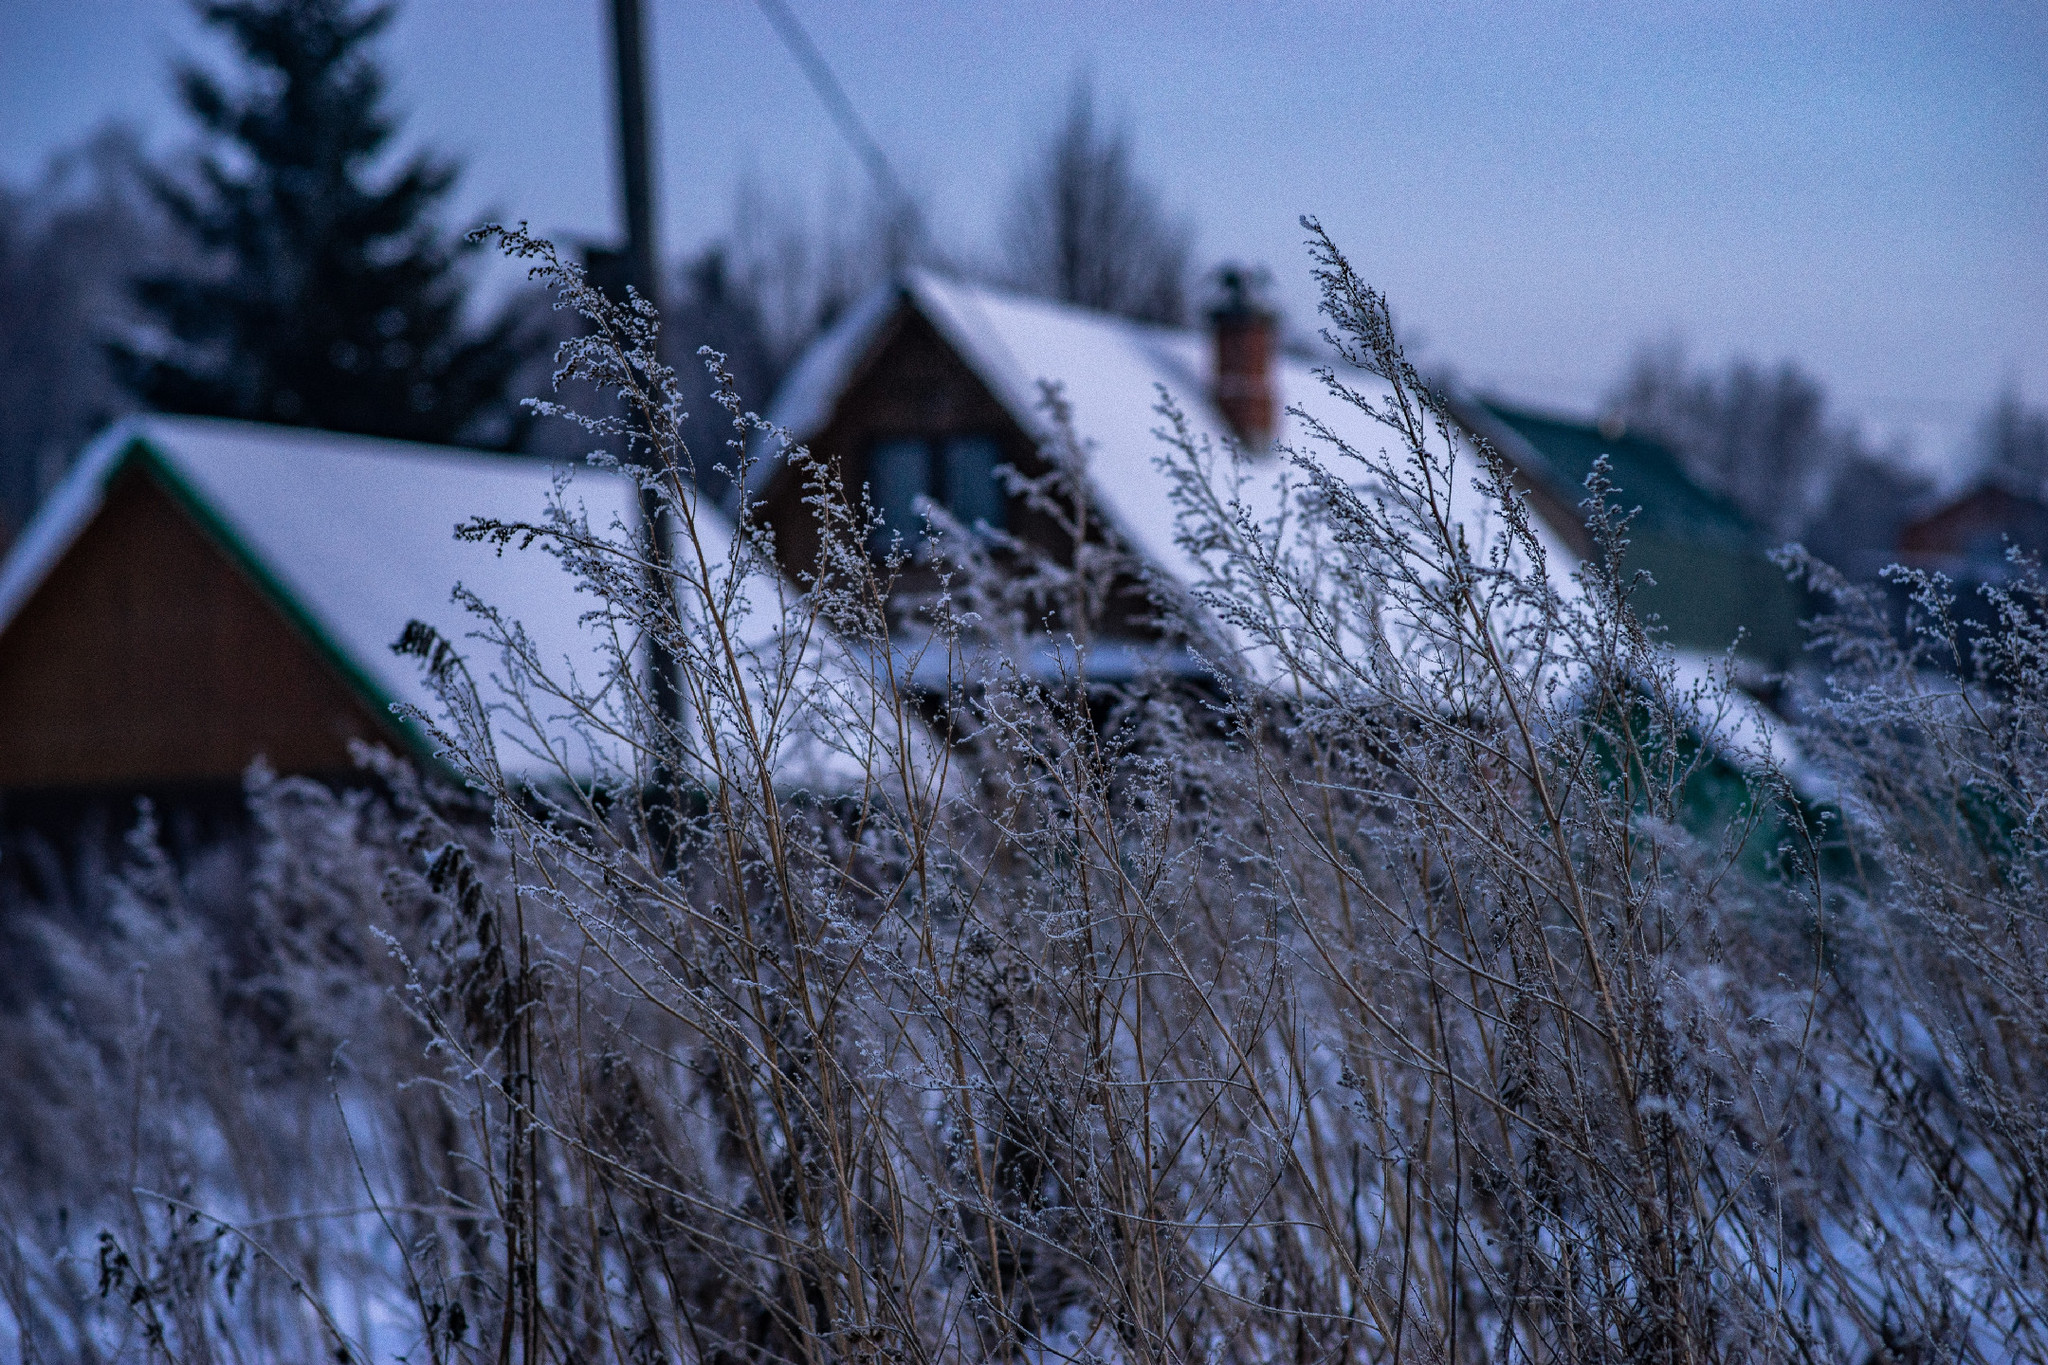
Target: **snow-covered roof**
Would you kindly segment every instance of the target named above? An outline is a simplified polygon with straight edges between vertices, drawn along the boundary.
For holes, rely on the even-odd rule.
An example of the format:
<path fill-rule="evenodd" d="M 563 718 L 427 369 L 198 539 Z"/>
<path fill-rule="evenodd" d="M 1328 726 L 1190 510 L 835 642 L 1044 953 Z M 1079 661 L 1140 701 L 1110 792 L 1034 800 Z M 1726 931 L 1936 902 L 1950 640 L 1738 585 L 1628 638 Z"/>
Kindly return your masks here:
<path fill-rule="evenodd" d="M 604 539 L 636 536 L 641 514 L 637 483 L 619 470 L 219 419 L 144 416 L 112 426 L 85 451 L 0 566 L 0 637 L 100 510 L 118 475 L 140 463 L 155 474 L 355 689 L 366 705 L 423 753 L 429 742 L 414 724 L 390 713 L 393 702 L 440 713 L 418 661 L 391 648 L 412 619 L 426 621 L 468 658 L 487 705 L 508 701 L 499 649 L 476 636 L 481 624 L 452 594 L 459 584 L 524 632 L 550 685 L 601 695 L 618 654 L 599 602 L 543 543 L 498 548 L 457 539 L 456 525 L 478 517 L 543 524 L 554 497 Z M 769 746 L 777 778 L 793 786 L 857 786 L 877 767 L 862 720 L 878 703 L 857 659 L 785 626 L 785 612 L 799 608 L 787 584 L 749 559 L 735 585 L 733 523 L 700 501 L 678 559 L 678 603 L 686 619 L 699 618 L 707 595 L 727 603 L 754 722 L 747 730 Z M 515 780 L 631 774 L 634 760 L 600 709 L 597 724 L 576 724 L 565 701 L 534 689 L 535 725 L 498 706 L 491 719 L 499 762 Z"/>
<path fill-rule="evenodd" d="M 1044 405 L 1042 383 L 1058 383 L 1087 454 L 1092 503 L 1118 537 L 1154 568 L 1191 585 L 1207 578 L 1206 567 L 1180 544 L 1173 480 L 1160 468 L 1162 419 L 1157 409 L 1162 389 L 1185 412 L 1193 437 L 1224 450 L 1231 430 L 1209 396 L 1211 339 L 1204 331 L 1147 325 L 1111 315 L 914 270 L 871 293 L 807 353 L 778 394 L 768 419 L 799 443 L 817 435 L 900 306 L 907 303 L 932 324 L 1027 434 L 1043 443 L 1057 439 Z M 1283 353 L 1272 362 L 1280 444 L 1313 449 L 1307 424 L 1287 409 L 1299 406 L 1360 451 L 1378 451 L 1391 435 L 1353 405 L 1333 396 L 1314 363 Z M 1281 510 L 1289 467 L 1280 459 L 1252 459 L 1239 468 L 1245 480 L 1235 491 L 1249 513 L 1261 520 Z M 1487 506 L 1462 475 L 1451 495 L 1464 503 L 1453 510 L 1475 532 L 1488 516 Z M 1561 584 L 1577 560 L 1563 541 L 1539 521 L 1536 527 Z M 764 458 L 749 471 L 750 493 L 762 494 L 779 466 Z M 1384 384 L 1373 376 L 1355 372 L 1345 381 L 1376 400 Z"/>
<path fill-rule="evenodd" d="M 1195 437 L 1224 450 L 1230 428 L 1209 397 L 1210 337 L 1200 330 L 1161 327 L 917 271 L 872 292 L 806 353 L 778 394 L 768 419 L 799 443 L 819 434 L 902 305 L 915 308 L 967 364 L 1026 433 L 1040 442 L 1058 439 L 1043 405 L 1042 382 L 1059 383 L 1087 455 L 1092 497 L 1115 531 L 1154 566 L 1191 584 L 1205 580 L 1206 568 L 1177 542 L 1173 482 L 1159 466 L 1162 388 L 1184 412 Z M 1714 710 L 1701 716 L 1701 728 L 1738 755 L 1776 762 L 1803 779 L 1811 779 L 1797 748 L 1761 705 L 1730 685 L 1706 655 L 1680 652 L 1674 664 L 1682 689 L 1697 685 Z M 1303 408 L 1356 450 L 1378 451 L 1392 435 L 1356 408 L 1334 396 L 1312 362 L 1284 354 L 1274 358 L 1279 444 L 1314 450 L 1305 421 L 1285 409 Z M 1238 469 L 1245 477 L 1236 494 L 1256 519 L 1280 510 L 1286 461 L 1253 459 Z M 1570 596 L 1577 557 L 1554 528 L 1536 520 L 1554 585 Z M 1452 491 L 1454 518 L 1478 533 L 1491 512 L 1466 475 Z M 1344 382 L 1376 401 L 1384 384 L 1368 374 L 1346 373 Z M 750 492 L 763 493 L 778 466 L 765 459 L 750 469 Z"/>
<path fill-rule="evenodd" d="M 433 709 L 417 661 L 390 649 L 410 619 L 426 620 L 461 647 L 477 623 L 450 595 L 460 582 L 523 624 L 546 660 L 565 662 L 593 680 L 604 668 L 597 641 L 577 623 L 591 603 L 556 559 L 539 548 L 503 552 L 455 539 L 454 527 L 473 516 L 540 519 L 558 477 L 566 477 L 569 503 L 582 505 L 593 527 L 634 524 L 639 508 L 633 484 L 620 474 L 586 467 L 568 471 L 536 460 L 220 419 L 147 416 L 120 422 L 94 441 L 31 523 L 0 570 L 1 634 L 98 512 L 115 477 L 138 461 L 146 462 L 264 586 L 378 714 L 401 700 Z"/>

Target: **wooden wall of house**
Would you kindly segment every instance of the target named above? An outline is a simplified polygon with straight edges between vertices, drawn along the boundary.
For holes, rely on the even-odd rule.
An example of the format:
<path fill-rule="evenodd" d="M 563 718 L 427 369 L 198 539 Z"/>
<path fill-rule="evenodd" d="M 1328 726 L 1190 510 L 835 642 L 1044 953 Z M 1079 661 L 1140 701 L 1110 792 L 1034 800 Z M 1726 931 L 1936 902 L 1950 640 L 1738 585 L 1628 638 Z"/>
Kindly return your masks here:
<path fill-rule="evenodd" d="M 907 305 L 897 312 L 843 391 L 827 424 L 806 443 L 814 454 L 836 462 L 846 488 L 855 492 L 870 479 L 867 457 L 879 442 L 896 437 L 932 438 L 968 433 L 994 436 L 1004 461 L 1030 477 L 1046 472 L 1037 443 L 926 318 Z M 784 571 L 796 578 L 815 565 L 820 543 L 817 528 L 794 471 L 784 470 L 766 492 L 765 520 L 774 532 Z M 1070 563 L 1072 546 L 1057 520 L 1012 495 L 1006 509 L 1008 533 Z M 1096 624 L 1111 633 L 1149 634 L 1138 622 L 1152 614 L 1149 601 L 1134 580 L 1112 598 L 1109 620 Z M 914 593 L 930 586 L 922 575 L 912 574 L 899 587 Z"/>
<path fill-rule="evenodd" d="M 259 754 L 282 772 L 343 773 L 352 768 L 347 745 L 354 739 L 391 741 L 390 731 L 316 648 L 154 476 L 138 466 L 117 477 L 99 513 L 0 637 L 0 789 L 124 787 L 235 780 Z"/>
<path fill-rule="evenodd" d="M 848 489 L 856 491 L 869 479 L 867 456 L 877 442 L 894 437 L 935 437 L 968 432 L 994 435 L 1006 460 L 1021 469 L 1039 469 L 1036 446 L 981 381 L 923 317 L 906 306 L 892 320 L 842 394 L 827 425 L 807 442 L 813 453 L 836 462 Z M 767 513 L 786 571 L 805 572 L 815 563 L 819 544 L 817 529 L 792 471 L 784 471 L 769 492 Z M 1008 508 L 1013 532 L 1029 534 L 1014 498 Z"/>
<path fill-rule="evenodd" d="M 1998 487 L 1981 487 L 1902 527 L 1898 548 L 1901 554 L 1912 560 L 1975 557 L 1995 562 L 2003 557 L 2003 540 L 2010 540 L 2032 554 L 2048 549 L 2048 506 Z"/>

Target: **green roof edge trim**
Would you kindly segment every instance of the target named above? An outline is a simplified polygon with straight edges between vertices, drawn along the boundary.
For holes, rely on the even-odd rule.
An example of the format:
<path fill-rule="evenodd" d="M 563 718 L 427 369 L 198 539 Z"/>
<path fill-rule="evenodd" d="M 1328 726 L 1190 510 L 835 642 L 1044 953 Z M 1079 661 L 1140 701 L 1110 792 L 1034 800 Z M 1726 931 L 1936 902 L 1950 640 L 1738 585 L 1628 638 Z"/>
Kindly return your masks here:
<path fill-rule="evenodd" d="M 451 766 L 435 750 L 431 739 L 393 709 L 398 702 L 351 655 L 224 518 L 180 473 L 146 432 L 137 433 L 110 466 L 101 488 L 110 489 L 118 476 L 134 463 L 154 476 L 173 497 L 284 616 L 375 715 L 387 716 L 412 756 L 446 774 Z"/>
<path fill-rule="evenodd" d="M 1589 471 L 1594 457 L 1607 456 L 1622 504 L 1640 504 L 1645 515 L 1637 530 L 1684 540 L 1718 540 L 1760 549 L 1766 548 L 1753 523 L 1729 497 L 1698 484 L 1666 441 L 1636 430 L 1609 437 L 1594 422 L 1489 396 L 1473 401 L 1494 420 L 1514 431 L 1543 462 L 1553 497 L 1573 502 L 1583 495 L 1581 462 Z M 1557 446 L 1560 437 L 1568 449 Z"/>

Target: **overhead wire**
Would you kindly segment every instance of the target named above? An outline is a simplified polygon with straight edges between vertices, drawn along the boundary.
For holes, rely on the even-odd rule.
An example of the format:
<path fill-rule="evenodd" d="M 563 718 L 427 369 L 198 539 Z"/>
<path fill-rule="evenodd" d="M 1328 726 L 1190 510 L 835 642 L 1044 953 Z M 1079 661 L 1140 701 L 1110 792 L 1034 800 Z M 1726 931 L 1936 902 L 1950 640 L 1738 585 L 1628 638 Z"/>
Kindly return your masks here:
<path fill-rule="evenodd" d="M 785 0 L 754 0 L 797 63 L 839 129 L 864 164 L 882 196 L 896 210 L 915 214 L 916 206 L 894 170 L 884 149 L 868 128 L 823 55 Z"/>

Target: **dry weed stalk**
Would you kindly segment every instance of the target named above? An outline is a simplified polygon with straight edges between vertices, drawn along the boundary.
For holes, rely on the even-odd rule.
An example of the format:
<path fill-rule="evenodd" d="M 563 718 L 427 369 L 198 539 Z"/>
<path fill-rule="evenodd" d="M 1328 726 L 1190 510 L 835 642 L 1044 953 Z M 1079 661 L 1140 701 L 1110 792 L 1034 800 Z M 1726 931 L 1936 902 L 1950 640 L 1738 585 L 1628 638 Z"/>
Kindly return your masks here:
<path fill-rule="evenodd" d="M 1310 225 L 1333 351 L 1329 397 L 1373 419 L 1380 447 L 1313 420 L 1278 505 L 1248 495 L 1272 471 L 1198 441 L 1168 401 L 1162 455 L 1203 580 L 1155 587 L 1163 615 L 1214 669 L 1210 685 L 1103 686 L 1090 678 L 1090 622 L 1140 578 L 1087 508 L 1086 447 L 1067 434 L 1020 489 L 1070 535 L 1058 554 L 943 530 L 936 596 L 906 611 L 907 551 L 872 557 L 873 509 L 824 462 L 792 448 L 824 546 L 805 582 L 782 579 L 764 529 L 701 506 L 677 377 L 658 362 L 653 309 L 607 300 L 523 230 L 501 234 L 588 324 L 559 376 L 599 387 L 610 415 L 585 421 L 639 478 L 660 532 L 589 524 L 567 491 L 531 523 L 476 522 L 465 535 L 554 553 L 588 585 L 607 675 L 569 678 L 484 601 L 473 645 L 407 632 L 444 704 L 432 723 L 453 766 L 491 802 L 488 840 L 388 767 L 392 821 L 327 796 L 333 864 L 380 869 L 387 955 L 322 944 L 278 998 L 350 1043 L 320 1142 L 271 1140 L 280 1161 L 346 1152 L 345 1177 L 284 1194 L 206 1160 L 164 1213 L 137 1206 L 119 1226 L 97 1299 L 62 1268 L 64 1231 L 20 1220 L 0 1277 L 25 1353 L 199 1359 L 314 1351 L 446 1361 L 1765 1361 L 2035 1344 L 2040 1038 L 2032 830 L 2036 654 L 2000 655 L 2005 692 L 1834 720 L 1860 882 L 1765 751 L 1736 766 L 1708 745 L 1726 690 L 1686 686 L 1630 609 L 1620 518 L 1597 479 L 1587 506 L 1599 554 L 1575 570 L 1554 561 L 1496 455 L 1470 445 L 1395 343 L 1385 304 Z M 713 362 L 737 481 L 769 441 Z M 235 1097 L 274 1125 L 316 1091 L 306 1077 L 249 1079 Z M 317 916 L 323 934 L 362 935 L 361 890 Z M 1891 962 L 1932 945 L 1944 967 L 1905 991 Z M 1891 658 L 1859 699 L 1895 698 L 1919 674 Z M 507 776 L 507 742 L 556 767 L 551 782 Z M 358 1007 L 344 1028 L 319 1010 L 331 976 Z M 1878 1189 L 1888 1152 L 1917 1172 L 1902 1192 Z M 237 1297 L 256 1257 L 265 1298 Z M 257 1226 L 325 1230 L 266 1241 Z"/>

